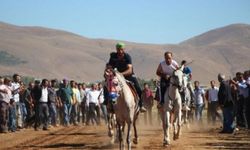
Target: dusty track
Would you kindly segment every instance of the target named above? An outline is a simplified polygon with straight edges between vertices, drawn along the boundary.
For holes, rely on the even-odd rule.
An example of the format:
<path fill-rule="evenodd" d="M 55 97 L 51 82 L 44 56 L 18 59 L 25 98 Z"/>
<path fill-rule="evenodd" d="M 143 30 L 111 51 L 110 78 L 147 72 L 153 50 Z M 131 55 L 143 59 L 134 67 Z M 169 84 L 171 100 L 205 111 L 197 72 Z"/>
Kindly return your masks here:
<path fill-rule="evenodd" d="M 0 134 L 0 149 L 68 149 L 118 149 L 118 144 L 110 144 L 110 140 L 107 134 L 106 126 L 77 126 L 52 128 L 48 131 L 35 131 L 32 129 L 27 129 L 14 133 Z M 250 149 L 250 131 L 242 129 L 235 134 L 220 134 L 218 133 L 220 129 L 215 126 L 208 127 L 206 124 L 200 125 L 193 125 L 188 129 L 185 127 L 183 128 L 181 138 L 176 141 L 172 141 L 171 147 L 162 147 L 162 136 L 163 138 L 161 127 L 159 124 L 152 126 L 144 126 L 142 120 L 139 126 L 139 135 L 140 137 L 138 145 L 131 144 L 133 149 L 174 149 L 181 150 L 186 149 L 190 150 L 209 149 Z"/>

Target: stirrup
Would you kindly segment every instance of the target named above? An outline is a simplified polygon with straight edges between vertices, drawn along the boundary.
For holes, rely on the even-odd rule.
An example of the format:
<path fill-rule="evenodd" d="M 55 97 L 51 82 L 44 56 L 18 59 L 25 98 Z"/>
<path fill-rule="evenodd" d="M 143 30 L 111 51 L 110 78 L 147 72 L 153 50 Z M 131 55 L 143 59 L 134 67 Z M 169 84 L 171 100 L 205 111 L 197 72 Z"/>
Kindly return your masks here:
<path fill-rule="evenodd" d="M 163 104 L 159 103 L 157 106 L 158 110 L 159 109 L 163 107 Z"/>
<path fill-rule="evenodd" d="M 140 108 L 140 112 L 144 113 L 145 112 L 147 111 L 145 107 L 141 106 Z"/>

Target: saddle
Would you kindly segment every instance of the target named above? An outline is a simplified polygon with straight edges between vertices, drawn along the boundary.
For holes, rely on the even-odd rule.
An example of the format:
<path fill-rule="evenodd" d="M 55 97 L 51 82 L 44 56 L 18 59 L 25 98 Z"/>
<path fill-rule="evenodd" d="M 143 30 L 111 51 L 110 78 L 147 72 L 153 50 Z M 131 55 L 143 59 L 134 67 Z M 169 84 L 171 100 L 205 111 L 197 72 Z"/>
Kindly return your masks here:
<path fill-rule="evenodd" d="M 130 89 L 132 93 L 135 98 L 135 99 L 136 104 L 139 100 L 139 96 L 135 88 L 133 83 L 130 81 L 126 80 L 126 82 Z"/>

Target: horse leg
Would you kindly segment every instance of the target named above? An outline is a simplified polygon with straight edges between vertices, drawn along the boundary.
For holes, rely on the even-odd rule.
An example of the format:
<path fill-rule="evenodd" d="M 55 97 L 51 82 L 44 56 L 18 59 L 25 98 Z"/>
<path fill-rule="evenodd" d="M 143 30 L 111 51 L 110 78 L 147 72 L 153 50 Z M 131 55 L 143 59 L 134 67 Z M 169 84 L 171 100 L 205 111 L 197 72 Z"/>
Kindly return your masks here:
<path fill-rule="evenodd" d="M 138 111 L 134 117 L 133 123 L 134 133 L 133 143 L 136 144 L 138 144 L 138 136 L 137 132 L 136 123 L 139 113 Z"/>
<path fill-rule="evenodd" d="M 177 140 L 177 115 L 175 114 L 173 122 L 173 140 Z"/>
<path fill-rule="evenodd" d="M 124 149 L 123 138 L 122 130 L 123 130 L 121 125 L 118 121 L 117 126 L 118 130 L 119 142 L 119 146 L 120 150 Z"/>
<path fill-rule="evenodd" d="M 174 134 L 173 139 L 175 140 L 179 139 L 179 137 L 181 129 L 181 110 L 177 110 L 175 113 L 174 122 Z"/>
<path fill-rule="evenodd" d="M 182 115 L 181 108 L 180 108 L 177 115 L 178 115 L 177 118 L 177 128 L 178 126 L 177 135 L 177 139 L 179 139 L 179 136 L 181 132 L 181 117 Z"/>
<path fill-rule="evenodd" d="M 111 143 L 113 144 L 115 142 L 114 131 L 114 127 L 115 127 L 113 123 L 113 114 L 109 113 L 107 116 L 108 126 L 108 136 L 111 137 Z"/>
<path fill-rule="evenodd" d="M 107 117 L 108 123 L 108 136 L 111 137 L 113 136 L 113 133 L 111 120 L 111 116 L 109 113 Z"/>
<path fill-rule="evenodd" d="M 131 127 L 132 123 L 130 123 L 132 122 L 128 123 L 127 134 L 127 140 L 128 150 L 131 150 L 131 139 L 130 141 L 131 135 Z"/>
<path fill-rule="evenodd" d="M 121 129 L 122 133 L 122 146 L 123 150 L 125 150 L 125 139 L 124 141 L 125 135 L 125 127 L 126 125 L 125 120 L 122 124 L 122 129 L 121 127 L 122 131 Z"/>
<path fill-rule="evenodd" d="M 185 112 L 186 120 L 186 126 L 188 130 L 189 128 L 189 114 L 190 110 L 188 110 Z"/>
<path fill-rule="evenodd" d="M 170 127 L 170 112 L 168 111 L 164 112 L 163 110 L 162 115 L 162 122 L 164 134 L 163 142 L 163 146 L 167 146 L 170 145 L 169 131 Z"/>

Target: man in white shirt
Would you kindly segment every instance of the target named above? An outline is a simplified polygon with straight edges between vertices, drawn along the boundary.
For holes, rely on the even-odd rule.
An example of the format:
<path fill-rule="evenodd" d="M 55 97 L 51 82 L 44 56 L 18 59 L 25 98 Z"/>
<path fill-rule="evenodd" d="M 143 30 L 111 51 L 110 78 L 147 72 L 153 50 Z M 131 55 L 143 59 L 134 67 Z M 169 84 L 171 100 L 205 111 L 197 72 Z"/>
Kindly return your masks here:
<path fill-rule="evenodd" d="M 220 88 L 216 87 L 215 81 L 213 79 L 211 82 L 210 80 L 211 87 L 208 91 L 208 104 L 210 108 L 211 117 L 212 119 L 212 123 L 215 124 L 216 119 L 216 115 L 222 122 L 222 118 L 220 114 L 219 114 L 217 110 L 219 105 L 218 100 L 218 93 L 219 89 Z"/>
<path fill-rule="evenodd" d="M 19 101 L 19 98 L 20 94 L 19 96 L 20 83 L 21 79 L 20 75 L 16 74 L 14 74 L 13 77 L 13 81 L 11 85 L 12 95 L 14 102 L 13 104 L 15 105 L 15 110 L 13 109 L 11 110 L 15 111 L 16 115 L 16 117 L 14 117 L 10 120 L 13 120 L 10 122 L 16 122 L 18 130 L 19 128 L 20 130 L 23 126 L 22 115 L 22 113 L 21 113 L 24 106 L 21 105 Z"/>
<path fill-rule="evenodd" d="M 48 102 L 48 89 L 49 81 L 47 79 L 43 79 L 41 85 L 41 96 L 39 100 L 39 115 L 41 119 L 41 123 L 43 124 L 43 130 L 48 130 L 49 113 Z"/>
<path fill-rule="evenodd" d="M 4 78 L 0 77 L 0 133 L 7 133 L 8 131 L 8 127 L 7 125 L 9 117 L 9 106 L 11 95 L 11 91 L 9 87 L 8 86 L 9 82 L 10 84 L 10 80 L 8 78 L 2 79 Z"/>
<path fill-rule="evenodd" d="M 202 113 L 205 105 L 204 101 L 205 103 L 205 93 L 204 89 L 201 88 L 200 85 L 199 81 L 195 81 L 194 83 L 195 87 L 194 91 L 195 101 L 194 99 L 195 107 L 195 112 L 196 120 L 202 122 Z"/>
<path fill-rule="evenodd" d="M 179 65 L 178 64 L 174 59 L 173 61 L 173 56 L 172 52 L 165 52 L 164 56 L 165 58 L 165 60 L 160 62 L 156 71 L 156 76 L 157 74 L 160 78 L 160 102 L 158 106 L 159 107 L 161 107 L 163 105 L 164 101 L 164 95 L 167 88 L 169 87 L 170 83 L 170 77 L 177 68 L 178 70 Z"/>
<path fill-rule="evenodd" d="M 87 112 L 86 97 L 87 93 L 86 89 L 86 85 L 84 82 L 83 84 L 79 84 L 78 87 L 80 91 L 81 97 L 80 109 L 82 114 L 82 119 L 81 117 L 82 121 L 82 124 L 85 125 L 86 125 Z"/>
<path fill-rule="evenodd" d="M 100 108 L 102 111 L 103 117 L 106 124 L 108 123 L 107 116 L 107 109 L 105 104 L 104 103 L 104 90 L 102 84 L 103 83 L 98 83 L 98 87 L 99 95 L 98 99 L 99 99 Z"/>
<path fill-rule="evenodd" d="M 94 120 L 98 125 L 100 123 L 97 117 L 96 112 L 96 106 L 99 105 L 98 98 L 100 93 L 99 92 L 98 90 L 97 92 L 97 84 L 95 84 L 97 83 L 93 84 L 91 90 L 90 89 L 87 93 L 86 99 L 87 97 L 86 102 L 86 104 L 88 109 L 87 122 L 86 124 L 89 125 L 89 122 L 91 119 L 92 123 L 93 124 L 94 124 Z"/>

